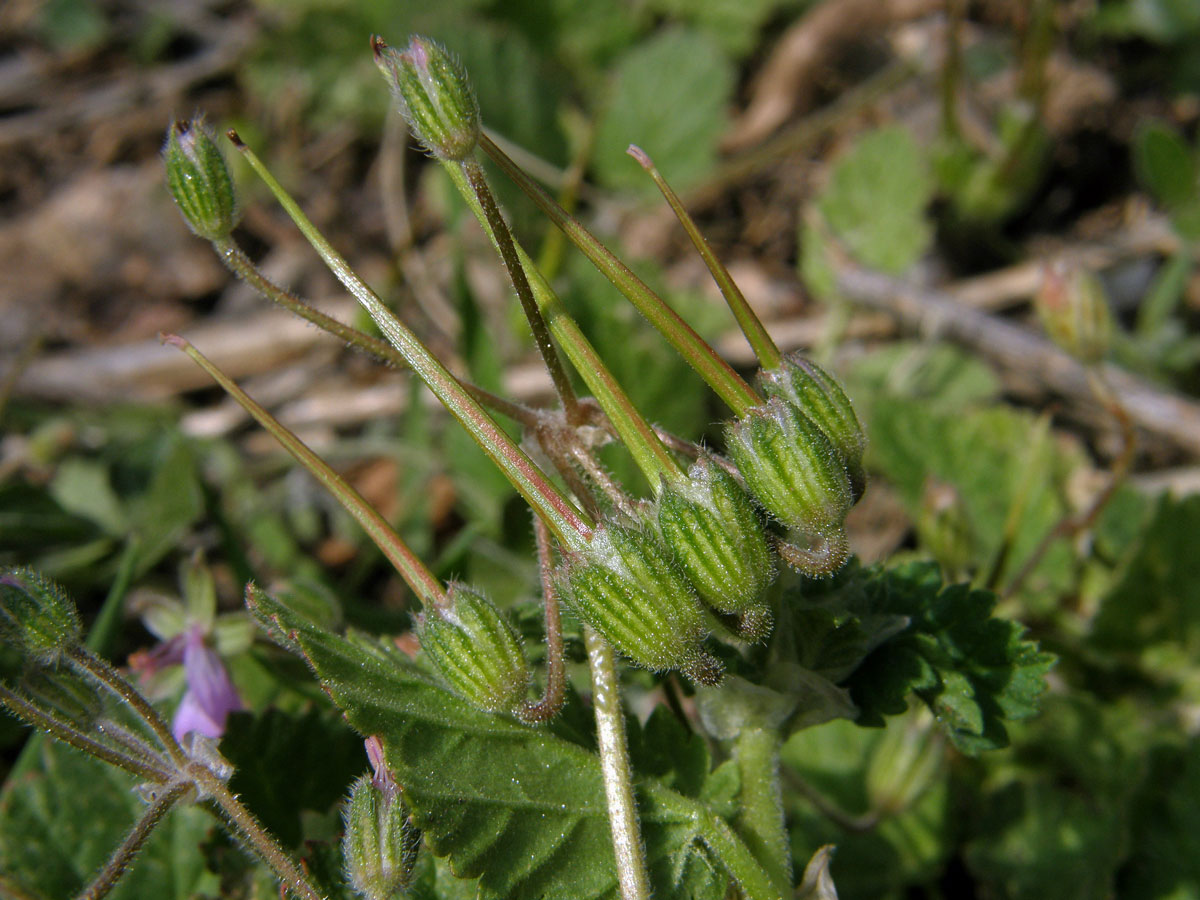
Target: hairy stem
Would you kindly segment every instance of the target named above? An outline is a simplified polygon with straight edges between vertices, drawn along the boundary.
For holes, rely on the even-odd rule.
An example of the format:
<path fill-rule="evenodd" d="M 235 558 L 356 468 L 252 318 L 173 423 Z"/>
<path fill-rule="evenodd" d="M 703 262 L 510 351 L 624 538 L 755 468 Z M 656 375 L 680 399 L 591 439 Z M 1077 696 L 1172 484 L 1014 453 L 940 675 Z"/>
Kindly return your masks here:
<path fill-rule="evenodd" d="M 648 173 L 676 215 L 696 250 L 700 254 L 754 352 L 762 369 L 772 369 L 778 367 L 782 359 L 780 351 L 724 265 L 719 259 L 701 233 L 681 200 L 658 170 L 649 156 L 641 148 L 631 144 L 627 151 Z"/>
<path fill-rule="evenodd" d="M 612 648 L 595 630 L 585 625 L 584 632 L 593 688 L 593 703 L 597 729 L 597 736 L 614 850 L 622 900 L 649 900 L 651 895 L 633 789 L 633 785 L 618 684 Z"/>
<path fill-rule="evenodd" d="M 266 277 L 230 238 L 213 244 L 215 250 L 228 268 L 259 294 L 346 343 L 398 369 L 407 369 L 408 365 L 404 357 L 387 342 L 344 323 L 322 312 Z M 463 382 L 463 388 L 482 405 L 527 426 L 536 425 L 537 417 L 533 410 L 498 396 L 475 385 Z"/>
<path fill-rule="evenodd" d="M 791 855 L 783 811 L 779 769 L 780 736 L 775 730 L 750 727 L 740 732 L 734 742 L 733 755 L 741 775 L 740 811 L 736 822 L 739 833 L 782 895 L 790 894 L 792 884 Z"/>
<path fill-rule="evenodd" d="M 440 582 L 379 513 L 350 485 L 294 434 L 280 423 L 189 343 L 176 336 L 167 336 L 165 340 L 185 352 L 249 413 L 309 472 L 326 488 L 359 523 L 425 605 L 444 606 L 446 601 L 445 591 Z"/>
<path fill-rule="evenodd" d="M 556 203 L 553 198 L 523 172 L 500 148 L 485 135 L 481 135 L 480 146 L 596 266 L 639 310 L 738 415 L 761 402 L 754 390 L 673 310 L 595 237 Z"/>
<path fill-rule="evenodd" d="M 657 493 L 664 478 L 673 479 L 682 477 L 682 471 L 637 409 L 547 282 L 533 264 L 532 260 L 519 244 L 515 244 L 517 254 L 541 311 L 553 335 L 608 417 L 617 433 L 645 475 L 652 489 Z M 446 170 L 493 243 L 499 248 L 499 244 L 485 213 L 457 166 L 447 166 Z"/>
<path fill-rule="evenodd" d="M 145 760 L 136 758 L 113 748 L 85 734 L 72 725 L 61 721 L 5 686 L 0 684 L 0 704 L 6 706 L 15 716 L 52 737 L 98 759 L 129 772 L 134 775 L 157 783 L 163 783 L 169 780 L 171 774 L 164 768 L 160 768 Z"/>
<path fill-rule="evenodd" d="M 335 250 L 258 158 L 233 131 L 228 135 L 248 163 L 264 182 L 334 275 L 371 316 L 390 343 L 401 353 L 408 365 L 460 422 L 530 505 L 543 517 L 558 540 L 566 546 L 574 548 L 584 547 L 591 537 L 591 524 L 541 471 L 444 366 L 395 315 Z"/>
<path fill-rule="evenodd" d="M 488 184 L 482 168 L 474 158 L 468 158 L 459 163 L 466 181 L 481 206 L 529 325 L 536 345 L 550 376 L 568 421 L 573 424 L 580 424 L 580 409 L 575 393 L 552 340 L 546 322 L 534 297 L 529 281 L 517 255 L 512 236 Z"/>
<path fill-rule="evenodd" d="M 223 781 L 202 764 L 190 764 L 187 771 L 199 790 L 212 799 L 222 815 L 238 837 L 275 872 L 283 887 L 304 900 L 325 900 L 320 893 L 277 841 L 227 787 Z"/>
<path fill-rule="evenodd" d="M 549 531 L 541 519 L 535 517 L 534 524 L 543 598 L 547 653 L 546 662 L 547 671 L 545 688 L 542 698 L 535 702 L 527 702 L 519 712 L 519 718 L 530 723 L 541 723 L 553 718 L 561 708 L 564 700 L 565 677 L 562 630 L 559 603 L 553 579 L 553 557 Z"/>
<path fill-rule="evenodd" d="M 167 813 L 191 788 L 190 782 L 182 781 L 165 786 L 150 804 L 92 882 L 78 896 L 78 900 L 100 900 L 108 894 L 128 868 L 132 861 L 154 829 Z"/>
<path fill-rule="evenodd" d="M 79 645 L 66 649 L 66 657 L 72 664 L 116 695 L 132 709 L 152 731 L 170 757 L 174 766 L 181 767 L 187 763 L 186 755 L 175 738 L 166 722 L 154 707 L 110 664 Z"/>

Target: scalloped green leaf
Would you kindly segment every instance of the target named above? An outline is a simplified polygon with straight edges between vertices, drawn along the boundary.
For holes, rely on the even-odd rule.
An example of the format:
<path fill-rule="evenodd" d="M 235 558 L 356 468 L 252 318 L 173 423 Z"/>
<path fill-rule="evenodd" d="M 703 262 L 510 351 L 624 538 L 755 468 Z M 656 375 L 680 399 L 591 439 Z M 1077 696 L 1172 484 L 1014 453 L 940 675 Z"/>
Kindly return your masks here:
<path fill-rule="evenodd" d="M 389 764 L 434 855 L 447 856 L 456 876 L 479 879 L 479 897 L 581 900 L 619 896 L 599 760 L 594 754 L 547 731 L 479 711 L 454 696 L 404 656 L 367 638 L 343 638 L 321 629 L 260 592 L 251 591 L 250 609 L 279 643 L 304 657 L 353 727 L 363 734 L 383 736 Z M 770 882 L 726 823 L 700 803 L 670 790 L 654 779 L 643 779 L 637 787 L 644 842 L 657 898 L 721 897 L 729 879 L 723 871 L 737 871 L 746 898 L 774 897 Z"/>
<path fill-rule="evenodd" d="M 1024 639 L 1021 624 L 992 617 L 997 598 L 989 592 L 973 589 L 964 584 L 945 586 L 935 563 L 915 563 L 889 570 L 849 569 L 819 602 L 826 608 L 861 617 L 906 617 L 909 624 L 869 652 L 846 682 L 860 711 L 859 724 L 881 725 L 885 716 L 904 712 L 910 692 L 927 704 L 959 750 L 971 755 L 1008 745 L 1005 721 L 1023 719 L 1036 713 L 1047 673 L 1056 660 L 1052 654 L 1041 651 L 1036 643 Z"/>

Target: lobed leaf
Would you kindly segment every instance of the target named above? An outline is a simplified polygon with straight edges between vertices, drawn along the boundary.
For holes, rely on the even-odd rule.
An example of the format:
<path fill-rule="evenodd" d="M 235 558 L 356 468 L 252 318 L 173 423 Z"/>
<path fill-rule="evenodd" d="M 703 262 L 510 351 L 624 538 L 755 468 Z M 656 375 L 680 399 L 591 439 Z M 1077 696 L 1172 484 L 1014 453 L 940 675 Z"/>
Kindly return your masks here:
<path fill-rule="evenodd" d="M 477 710 L 453 695 L 403 655 L 366 639 L 343 638 L 321 629 L 253 588 L 247 598 L 253 612 L 278 642 L 303 656 L 356 730 L 383 737 L 389 762 L 429 846 L 436 855 L 445 855 L 458 878 L 479 878 L 480 898 L 616 898 L 618 889 L 599 760 L 594 754 L 551 733 Z M 768 897 L 769 883 L 725 824 L 708 809 L 648 778 L 637 786 L 648 861 L 658 897 L 721 897 L 729 880 L 720 870 L 736 868 L 748 897 Z"/>

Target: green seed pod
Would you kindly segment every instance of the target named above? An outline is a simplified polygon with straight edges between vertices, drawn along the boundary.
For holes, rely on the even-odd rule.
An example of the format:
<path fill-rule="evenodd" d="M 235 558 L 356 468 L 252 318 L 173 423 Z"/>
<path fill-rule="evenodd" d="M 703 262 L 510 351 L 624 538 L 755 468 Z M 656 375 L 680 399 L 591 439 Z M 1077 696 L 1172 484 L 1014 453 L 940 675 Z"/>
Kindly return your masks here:
<path fill-rule="evenodd" d="M 163 155 L 170 192 L 190 228 L 199 236 L 211 242 L 228 238 L 237 223 L 239 214 L 233 182 L 223 155 L 201 117 L 188 121 L 178 121 L 169 128 Z"/>
<path fill-rule="evenodd" d="M 421 841 L 420 831 L 411 823 L 408 812 L 398 794 L 383 792 L 373 785 L 371 776 L 365 774 L 355 782 L 344 805 L 344 826 L 343 849 L 347 879 L 355 892 L 367 900 L 389 900 L 401 895 L 411 880 Z"/>
<path fill-rule="evenodd" d="M 597 528 L 587 549 L 571 559 L 560 569 L 557 579 L 560 592 L 573 611 L 636 664 L 655 671 L 677 669 L 699 684 L 716 684 L 723 674 L 719 662 L 703 650 L 706 616 L 689 581 L 671 561 L 670 553 L 653 532 L 614 525 Z"/>
<path fill-rule="evenodd" d="M 772 514 L 788 527 L 804 533 L 817 534 L 840 528 L 852 503 L 850 481 L 841 455 L 820 427 L 791 404 L 772 397 L 765 404 L 751 409 L 744 417 L 729 424 L 726 429 L 727 450 L 741 473 L 751 494 Z"/>
<path fill-rule="evenodd" d="M 82 628 L 76 608 L 60 586 L 31 569 L 17 568 L 0 571 L 0 633 L 15 640 L 38 662 L 52 663 L 70 646 L 78 644 L 81 638 Z"/>
<path fill-rule="evenodd" d="M 866 445 L 865 434 L 854 411 L 852 403 L 836 380 L 813 362 L 796 353 L 786 355 L 778 368 L 759 372 L 758 382 L 766 397 L 778 397 L 793 405 L 820 428 L 843 457 L 855 502 L 860 497 L 865 487 L 865 473 L 862 463 Z"/>
<path fill-rule="evenodd" d="M 775 576 L 774 558 L 757 511 L 742 485 L 710 456 L 703 456 L 690 467 L 687 480 L 666 484 L 658 500 L 658 524 L 664 543 L 673 552 L 676 562 L 695 587 L 701 598 L 713 609 L 727 613 L 742 613 L 762 605 L 763 594 Z M 762 626 L 761 616 L 755 619 Z"/>
<path fill-rule="evenodd" d="M 530 679 L 530 674 L 520 637 L 493 603 L 475 590 L 459 584 L 451 584 L 448 594 L 448 604 L 426 613 L 418 628 L 420 644 L 450 686 L 473 705 L 490 712 L 511 712 L 524 700 Z"/>
<path fill-rule="evenodd" d="M 462 160 L 470 154 L 478 142 L 480 130 L 480 114 L 475 95 L 465 71 L 455 56 L 428 38 L 413 36 L 404 52 L 387 46 L 379 37 L 373 38 L 375 62 L 387 80 L 400 111 L 414 135 L 434 157 L 443 160 Z"/>

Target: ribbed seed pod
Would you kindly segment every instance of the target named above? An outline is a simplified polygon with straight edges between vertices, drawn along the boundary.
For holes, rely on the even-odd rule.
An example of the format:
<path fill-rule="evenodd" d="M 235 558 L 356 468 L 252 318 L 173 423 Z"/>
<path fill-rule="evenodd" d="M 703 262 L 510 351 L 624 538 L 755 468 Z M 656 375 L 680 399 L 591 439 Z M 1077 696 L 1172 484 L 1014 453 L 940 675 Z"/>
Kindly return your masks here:
<path fill-rule="evenodd" d="M 79 643 L 82 633 L 82 626 L 75 606 L 59 585 L 32 569 L 16 568 L 0 571 L 0 633 L 9 636 L 39 662 L 49 663 L 59 658 L 68 647 Z"/>
<path fill-rule="evenodd" d="M 866 444 L 865 434 L 854 411 L 852 403 L 836 380 L 813 362 L 797 353 L 785 355 L 780 367 L 759 372 L 758 382 L 764 394 L 769 397 L 778 397 L 793 405 L 820 428 L 843 457 L 850 483 L 854 502 L 862 495 L 866 480 L 862 462 Z"/>
<path fill-rule="evenodd" d="M 716 684 L 723 673 L 719 662 L 703 650 L 706 616 L 690 583 L 672 561 L 670 554 L 653 532 L 609 524 L 596 530 L 586 551 L 573 557 L 560 570 L 557 577 L 560 593 L 578 616 L 598 631 L 623 654 L 638 665 L 656 671 L 677 669 L 699 684 Z"/>
<path fill-rule="evenodd" d="M 163 154 L 169 190 L 189 226 L 199 237 L 212 241 L 228 238 L 238 221 L 238 207 L 233 182 L 223 155 L 202 119 L 198 118 L 189 121 L 178 121 L 169 128 Z"/>
<path fill-rule="evenodd" d="M 687 480 L 667 484 L 658 500 L 658 524 L 664 543 L 674 554 L 676 562 L 707 604 L 720 612 L 740 614 L 763 606 L 763 594 L 775 576 L 774 558 L 758 513 L 742 485 L 710 456 L 702 456 L 689 469 Z M 760 626 L 770 627 L 769 611 L 765 623 L 761 615 L 752 618 Z"/>
<path fill-rule="evenodd" d="M 480 593 L 466 586 L 454 584 L 449 587 L 447 606 L 426 613 L 418 626 L 418 635 L 421 646 L 450 686 L 473 705 L 492 712 L 511 712 L 525 699 L 530 673 L 520 638 L 495 605 Z"/>
<path fill-rule="evenodd" d="M 398 793 L 383 792 L 372 784 L 371 776 L 365 774 L 355 782 L 345 803 L 343 849 L 347 879 L 354 890 L 365 900 L 394 900 L 410 882 L 420 846 L 421 833 L 409 820 L 409 815 Z"/>
<path fill-rule="evenodd" d="M 378 38 L 374 38 L 375 62 L 390 85 L 399 109 L 414 134 L 434 157 L 445 160 L 463 160 L 474 150 L 480 131 L 480 113 L 473 89 L 464 69 L 455 56 L 434 41 L 414 35 L 403 52 L 393 49 Z"/>
<path fill-rule="evenodd" d="M 790 528 L 809 534 L 819 534 L 840 528 L 852 503 L 852 492 L 842 456 L 820 427 L 791 404 L 773 396 L 765 404 L 753 408 L 743 417 L 730 423 L 726 429 L 727 452 L 739 469 L 751 494 L 773 515 Z"/>

